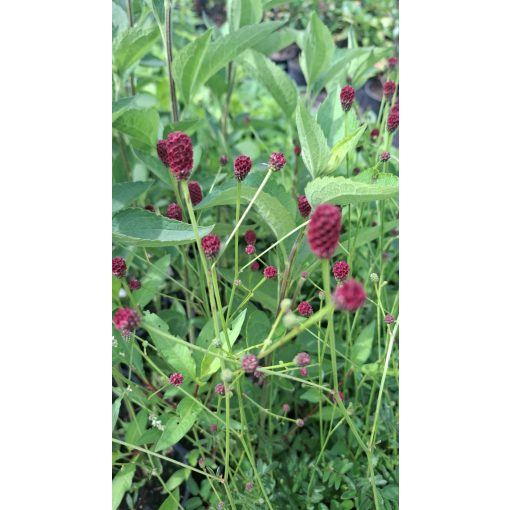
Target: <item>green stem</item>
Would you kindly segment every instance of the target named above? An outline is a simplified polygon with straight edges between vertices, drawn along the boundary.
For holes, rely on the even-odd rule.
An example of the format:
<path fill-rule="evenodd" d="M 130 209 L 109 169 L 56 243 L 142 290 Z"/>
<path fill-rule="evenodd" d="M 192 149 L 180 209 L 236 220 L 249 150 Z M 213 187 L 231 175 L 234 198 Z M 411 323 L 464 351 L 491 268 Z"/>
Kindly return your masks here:
<path fill-rule="evenodd" d="M 332 371 L 333 377 L 334 399 L 338 399 L 338 379 L 336 359 L 336 353 L 334 329 L 333 311 L 334 312 L 331 300 L 331 291 L 329 267 L 329 259 L 322 259 L 322 268 L 323 286 L 325 294 L 326 305 L 329 310 L 328 317 L 328 323 L 326 331 L 326 336 L 329 336 L 331 357 Z"/>
<path fill-rule="evenodd" d="M 177 122 L 179 118 L 175 84 L 173 77 L 172 65 L 173 61 L 172 40 L 172 4 L 171 0 L 165 0 L 165 37 L 167 61 L 169 83 L 169 87 L 171 102 L 171 109 L 173 122 Z"/>

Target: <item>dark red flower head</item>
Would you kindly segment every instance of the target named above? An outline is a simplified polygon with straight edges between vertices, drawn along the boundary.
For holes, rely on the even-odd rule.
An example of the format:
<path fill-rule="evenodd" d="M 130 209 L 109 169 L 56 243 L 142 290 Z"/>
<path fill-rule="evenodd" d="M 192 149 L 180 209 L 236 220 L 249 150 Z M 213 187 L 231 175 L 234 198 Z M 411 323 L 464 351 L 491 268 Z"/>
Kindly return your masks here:
<path fill-rule="evenodd" d="M 220 383 L 215 386 L 215 390 L 214 390 L 217 395 L 225 395 L 225 388 L 224 384 Z"/>
<path fill-rule="evenodd" d="M 194 206 L 198 204 L 202 201 L 203 196 L 202 195 L 202 190 L 200 184 L 196 181 L 189 181 L 188 184 L 188 188 L 192 204 Z"/>
<path fill-rule="evenodd" d="M 399 109 L 398 105 L 394 105 L 390 111 L 387 121 L 387 129 L 389 133 L 391 133 L 395 131 L 399 126 Z"/>
<path fill-rule="evenodd" d="M 234 173 L 235 177 L 239 182 L 245 179 L 250 171 L 252 166 L 252 161 L 248 156 L 242 155 L 236 158 L 234 162 Z"/>
<path fill-rule="evenodd" d="M 313 309 L 311 305 L 306 301 L 302 301 L 297 307 L 297 311 L 301 316 L 306 317 L 310 317 L 313 313 Z"/>
<path fill-rule="evenodd" d="M 330 259 L 333 255 L 336 249 L 339 240 L 341 228 L 341 211 L 338 207 L 328 204 L 321 204 L 315 210 L 312 215 L 308 230 L 308 240 L 311 250 L 320 258 Z"/>
<path fill-rule="evenodd" d="M 167 216 L 169 219 L 173 219 L 178 221 L 182 221 L 182 211 L 180 207 L 177 203 L 170 203 L 167 208 Z"/>
<path fill-rule="evenodd" d="M 250 269 L 253 271 L 258 271 L 260 268 L 260 263 L 258 261 L 254 261 L 250 266 Z"/>
<path fill-rule="evenodd" d="M 190 137 L 184 133 L 178 131 L 168 134 L 166 142 L 167 158 L 167 162 L 170 169 L 175 176 L 177 180 L 184 180 L 189 177 L 193 166 L 193 152 L 192 143 Z"/>
<path fill-rule="evenodd" d="M 141 284 L 139 280 L 135 278 L 134 278 L 129 281 L 129 288 L 132 290 L 136 290 L 140 288 L 141 286 Z"/>
<path fill-rule="evenodd" d="M 391 157 L 390 153 L 386 151 L 384 151 L 380 154 L 379 158 L 381 162 L 387 162 Z"/>
<path fill-rule="evenodd" d="M 247 244 L 255 244 L 257 238 L 256 235 L 255 231 L 251 230 L 247 230 L 244 236 L 244 237 Z"/>
<path fill-rule="evenodd" d="M 116 328 L 120 331 L 123 336 L 128 336 L 130 332 L 134 331 L 137 327 L 141 320 L 139 315 L 134 309 L 128 308 L 119 308 L 115 313 L 113 318 L 113 322 Z"/>
<path fill-rule="evenodd" d="M 334 276 L 337 281 L 341 281 L 345 279 L 348 275 L 349 274 L 350 268 L 347 262 L 342 260 L 335 263 L 332 270 Z"/>
<path fill-rule="evenodd" d="M 297 199 L 298 207 L 300 214 L 303 218 L 307 218 L 309 215 L 311 211 L 311 206 L 308 201 L 305 195 L 299 195 Z"/>
<path fill-rule="evenodd" d="M 156 147 L 157 152 L 158 156 L 162 163 L 166 166 L 168 166 L 167 144 L 166 138 L 162 140 L 158 140 Z"/>
<path fill-rule="evenodd" d="M 306 352 L 300 352 L 295 356 L 294 361 L 298 366 L 303 367 L 309 365 L 311 360 L 310 355 Z"/>
<path fill-rule="evenodd" d="M 352 170 L 353 176 L 354 176 L 358 175 L 361 171 L 359 167 L 357 167 L 353 168 L 353 172 Z"/>
<path fill-rule="evenodd" d="M 383 90 L 383 92 L 387 100 L 391 100 L 392 97 L 396 89 L 396 85 L 394 81 L 392 80 L 388 80 L 388 81 L 384 83 Z"/>
<path fill-rule="evenodd" d="M 366 294 L 361 284 L 352 279 L 347 281 L 342 285 L 336 288 L 333 297 L 333 299 L 337 309 L 341 309 L 349 311 L 354 311 L 361 307 L 364 303 L 366 298 Z"/>
<path fill-rule="evenodd" d="M 219 164 L 222 166 L 226 166 L 228 162 L 228 157 L 225 155 L 221 155 L 219 160 Z"/>
<path fill-rule="evenodd" d="M 210 234 L 203 237 L 201 241 L 201 244 L 206 257 L 211 259 L 215 257 L 219 253 L 221 244 L 220 238 L 216 235 Z"/>
<path fill-rule="evenodd" d="M 277 152 L 275 152 L 271 154 L 271 155 L 268 162 L 268 166 L 274 171 L 279 171 L 285 166 L 286 162 L 285 155 L 284 157 L 283 153 Z"/>
<path fill-rule="evenodd" d="M 184 380 L 184 378 L 182 374 L 178 372 L 170 375 L 169 379 L 169 383 L 174 386 L 177 387 L 182 385 Z"/>
<path fill-rule="evenodd" d="M 276 277 L 278 273 L 277 268 L 273 266 L 268 266 L 264 269 L 263 274 L 266 279 L 271 279 Z"/>
<path fill-rule="evenodd" d="M 241 364 L 243 370 L 247 373 L 254 373 L 256 370 L 258 366 L 258 361 L 257 357 L 253 354 L 246 354 L 243 358 Z"/>
<path fill-rule="evenodd" d="M 112 260 L 112 274 L 118 278 L 121 278 L 125 276 L 126 272 L 127 269 L 125 260 L 121 257 L 114 257 Z"/>
<path fill-rule="evenodd" d="M 390 57 L 388 60 L 388 66 L 390 69 L 394 69 L 397 65 L 398 61 L 397 57 Z"/>
<path fill-rule="evenodd" d="M 251 244 L 248 244 L 245 249 L 245 253 L 249 255 L 253 255 L 251 254 L 255 253 L 255 246 Z"/>
<path fill-rule="evenodd" d="M 370 136 L 372 139 L 376 139 L 378 138 L 380 134 L 380 130 L 378 128 L 373 128 L 370 134 Z"/>
<path fill-rule="evenodd" d="M 393 315 L 389 314 L 387 314 L 384 318 L 384 322 L 387 324 L 392 324 L 394 322 L 394 318 Z"/>
<path fill-rule="evenodd" d="M 301 147 L 298 145 L 297 144 L 294 148 L 294 152 L 296 156 L 299 156 L 301 153 Z"/>
<path fill-rule="evenodd" d="M 308 369 L 305 367 L 301 367 L 299 371 L 299 372 L 302 377 L 306 377 L 308 374 Z"/>
<path fill-rule="evenodd" d="M 340 98 L 341 103 L 342 107 L 345 112 L 349 111 L 355 98 L 355 90 L 352 86 L 348 85 L 341 89 Z"/>

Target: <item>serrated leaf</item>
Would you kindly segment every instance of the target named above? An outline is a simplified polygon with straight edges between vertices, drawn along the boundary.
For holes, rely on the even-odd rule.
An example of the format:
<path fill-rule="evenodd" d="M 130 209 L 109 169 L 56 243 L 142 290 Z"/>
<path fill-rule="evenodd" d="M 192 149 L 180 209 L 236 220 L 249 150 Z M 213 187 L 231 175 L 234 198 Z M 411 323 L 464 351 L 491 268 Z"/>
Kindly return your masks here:
<path fill-rule="evenodd" d="M 296 107 L 297 97 L 297 90 L 295 84 L 283 70 L 262 54 L 253 50 L 247 50 L 243 55 L 242 62 L 249 70 L 254 79 L 259 82 L 268 90 L 288 118 L 293 116 Z"/>
<path fill-rule="evenodd" d="M 356 366 L 360 366 L 364 364 L 368 359 L 370 355 L 372 348 L 373 341 L 375 333 L 375 322 L 376 321 L 372 322 L 363 329 L 356 340 L 352 348 L 351 355 L 351 359 Z"/>
<path fill-rule="evenodd" d="M 122 244 L 129 245 L 149 247 L 176 246 L 190 243 L 195 241 L 192 225 L 163 217 L 143 209 L 131 208 L 118 212 L 112 219 L 112 230 L 113 238 Z M 207 227 L 198 227 L 200 238 L 211 232 L 215 225 Z"/>
<path fill-rule="evenodd" d="M 336 170 L 351 151 L 355 149 L 366 128 L 366 125 L 362 125 L 353 132 L 339 141 L 332 147 L 329 160 L 325 172 L 330 173 Z"/>
<path fill-rule="evenodd" d="M 344 114 L 339 97 L 340 95 L 340 87 L 339 85 L 330 91 L 325 101 L 322 102 L 317 112 L 317 121 L 321 128 L 326 138 L 327 142 L 330 147 L 333 146 L 334 142 L 338 137 L 342 127 L 344 118 Z"/>
<path fill-rule="evenodd" d="M 146 55 L 157 41 L 160 35 L 157 26 L 145 28 L 141 26 L 134 26 L 121 33 L 115 40 L 112 45 L 113 57 L 113 65 L 115 70 L 120 74 L 122 74 L 138 61 Z"/>
<path fill-rule="evenodd" d="M 186 397 L 180 401 L 177 407 L 178 416 L 172 416 L 166 423 L 162 434 L 155 447 L 155 451 L 161 451 L 174 445 L 181 440 L 194 424 L 201 411 L 200 405 L 189 397 Z"/>
<path fill-rule="evenodd" d="M 174 369 L 178 372 L 182 372 L 185 378 L 195 380 L 196 372 L 195 360 L 192 356 L 191 349 L 181 343 L 178 343 L 174 340 L 182 340 L 169 332 L 169 325 L 155 314 L 149 312 L 145 312 L 142 323 L 142 327 L 146 328 L 157 349 L 161 354 L 164 360 Z"/>
<path fill-rule="evenodd" d="M 209 30 L 203 34 L 177 52 L 174 59 L 173 66 L 175 81 L 178 89 L 182 95 L 185 103 L 189 103 L 192 92 L 195 88 L 195 84 L 205 55 L 211 38 L 212 31 Z"/>
<path fill-rule="evenodd" d="M 154 96 L 147 94 L 137 94 L 133 96 L 126 97 L 112 103 L 112 122 L 113 122 L 122 115 L 129 110 L 133 110 L 147 109 L 151 107 L 156 106 L 157 100 Z"/>
<path fill-rule="evenodd" d="M 119 472 L 117 473 L 112 482 L 112 510 L 116 510 L 119 506 L 125 494 L 131 486 L 132 481 L 136 467 L 135 464 L 126 464 L 128 465 L 123 465 Z"/>
<path fill-rule="evenodd" d="M 296 114 L 296 123 L 302 152 L 301 153 L 304 163 L 312 177 L 317 177 L 325 169 L 329 159 L 329 155 L 330 151 L 324 134 L 320 126 L 304 105 L 300 98 L 297 103 Z"/>
<path fill-rule="evenodd" d="M 139 181 L 135 182 L 126 182 L 114 184 L 112 187 L 112 212 L 116 212 L 130 205 L 135 200 L 150 188 L 154 181 Z"/>
<path fill-rule="evenodd" d="M 323 177 L 315 179 L 308 183 L 305 189 L 305 193 L 308 200 L 313 207 L 323 203 L 328 203 L 340 205 L 386 199 L 398 195 L 398 177 L 394 176 L 383 181 L 375 181 L 371 183 L 360 182 L 340 176 L 337 177 Z"/>
<path fill-rule="evenodd" d="M 313 84 L 322 72 L 328 67 L 334 51 L 335 45 L 331 34 L 329 30 L 320 19 L 316 12 L 312 12 L 312 14 L 306 29 L 304 39 L 304 45 L 301 57 L 302 68 L 309 88 Z"/>
<path fill-rule="evenodd" d="M 131 109 L 126 111 L 115 120 L 113 127 L 121 132 L 126 134 L 140 142 L 143 146 L 155 147 L 157 141 L 157 137 L 159 126 L 159 114 L 155 108 L 149 108 L 147 109 Z"/>

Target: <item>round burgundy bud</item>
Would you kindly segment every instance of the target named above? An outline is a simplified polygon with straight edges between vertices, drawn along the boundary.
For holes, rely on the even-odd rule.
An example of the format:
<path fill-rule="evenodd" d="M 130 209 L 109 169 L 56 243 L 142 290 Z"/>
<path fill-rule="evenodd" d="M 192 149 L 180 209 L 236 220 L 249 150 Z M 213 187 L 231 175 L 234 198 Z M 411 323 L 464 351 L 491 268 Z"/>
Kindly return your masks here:
<path fill-rule="evenodd" d="M 219 160 L 219 164 L 222 166 L 226 166 L 228 162 L 228 157 L 225 155 L 221 155 Z"/>
<path fill-rule="evenodd" d="M 309 273 L 307 271 L 303 271 L 300 276 L 302 277 L 300 278 L 307 279 L 309 277 Z"/>
<path fill-rule="evenodd" d="M 141 284 L 139 280 L 135 278 L 134 278 L 129 281 L 129 288 L 132 290 L 136 290 L 140 288 L 141 286 Z"/>
<path fill-rule="evenodd" d="M 250 116 L 246 116 L 243 118 L 243 122 L 246 124 L 250 124 L 251 120 L 251 117 Z"/>
<path fill-rule="evenodd" d="M 389 325 L 393 323 L 394 322 L 394 318 L 393 315 L 389 314 L 387 314 L 384 319 L 384 322 Z"/>
<path fill-rule="evenodd" d="M 350 268 L 347 262 L 345 261 L 339 261 L 335 263 L 333 267 L 332 272 L 334 276 L 337 281 L 341 281 L 345 279 L 348 275 L 349 274 Z"/>
<path fill-rule="evenodd" d="M 268 266 L 264 269 L 263 274 L 266 279 L 272 279 L 276 277 L 278 273 L 277 268 L 273 266 Z"/>
<path fill-rule="evenodd" d="M 156 147 L 157 152 L 158 156 L 162 163 L 166 166 L 168 166 L 167 142 L 167 141 L 168 140 L 158 140 Z"/>
<path fill-rule="evenodd" d="M 201 202 L 203 197 L 202 192 L 202 190 L 200 184 L 196 181 L 189 181 L 188 184 L 188 188 L 190 196 L 191 201 L 193 206 L 197 205 Z"/>
<path fill-rule="evenodd" d="M 296 426 L 300 428 L 304 427 L 304 420 L 302 419 L 297 419 L 296 422 Z"/>
<path fill-rule="evenodd" d="M 215 424 L 211 424 L 210 427 L 210 432 L 212 433 L 216 433 L 217 431 L 217 425 Z"/>
<path fill-rule="evenodd" d="M 251 230 L 247 230 L 244 236 L 244 237 L 247 244 L 251 244 L 254 245 L 256 241 L 256 235 L 255 231 Z"/>
<path fill-rule="evenodd" d="M 299 352 L 294 358 L 294 363 L 301 367 L 304 367 L 310 364 L 311 359 L 309 354 L 306 352 Z"/>
<path fill-rule="evenodd" d="M 113 322 L 116 328 L 120 331 L 123 336 L 128 336 L 130 332 L 134 331 L 140 323 L 141 319 L 139 315 L 136 310 L 129 308 L 119 308 L 115 313 L 113 318 Z"/>
<path fill-rule="evenodd" d="M 112 274 L 118 278 L 121 278 L 125 276 L 126 272 L 127 269 L 125 260 L 121 257 L 114 257 L 112 260 Z"/>
<path fill-rule="evenodd" d="M 307 199 L 305 195 L 301 195 L 297 197 L 297 202 L 300 215 L 304 218 L 308 217 L 311 211 L 311 206 Z"/>
<path fill-rule="evenodd" d="M 299 372 L 302 377 L 306 377 L 308 374 L 308 369 L 305 367 L 301 367 L 299 371 Z"/>
<path fill-rule="evenodd" d="M 396 104 L 391 108 L 387 121 L 387 129 L 389 133 L 391 133 L 395 131 L 399 126 L 399 108 Z"/>
<path fill-rule="evenodd" d="M 370 134 L 370 137 L 374 140 L 378 138 L 380 134 L 380 130 L 378 128 L 373 128 Z"/>
<path fill-rule="evenodd" d="M 301 153 L 301 147 L 298 145 L 296 145 L 293 150 L 294 150 L 294 154 L 297 156 L 299 156 Z"/>
<path fill-rule="evenodd" d="M 218 236 L 213 234 L 209 234 L 202 238 L 201 243 L 203 250 L 207 258 L 212 259 L 217 255 L 220 250 L 221 242 Z"/>
<path fill-rule="evenodd" d="M 274 171 L 279 171 L 285 166 L 286 162 L 285 155 L 284 157 L 283 153 L 277 152 L 275 152 L 271 154 L 271 155 L 268 162 L 268 166 Z"/>
<path fill-rule="evenodd" d="M 220 383 L 215 386 L 215 390 L 214 390 L 217 395 L 225 395 L 225 388 L 224 384 Z"/>
<path fill-rule="evenodd" d="M 388 58 L 388 66 L 390 69 L 394 69 L 397 65 L 398 61 L 397 57 L 392 57 Z"/>
<path fill-rule="evenodd" d="M 384 96 L 385 96 L 387 100 L 391 100 L 396 89 L 396 85 L 394 81 L 392 80 L 388 80 L 388 81 L 384 83 L 383 90 Z"/>
<path fill-rule="evenodd" d="M 190 137 L 184 133 L 179 131 L 177 131 L 169 134 L 166 141 L 167 159 L 168 165 L 177 180 L 185 180 L 190 176 L 193 165 L 193 152 L 192 143 Z"/>
<path fill-rule="evenodd" d="M 255 253 L 255 246 L 251 244 L 248 244 L 245 249 L 245 253 L 249 255 L 253 255 L 251 254 Z"/>
<path fill-rule="evenodd" d="M 282 411 L 285 415 L 286 414 L 290 411 L 290 407 L 289 404 L 285 403 L 282 406 Z"/>
<path fill-rule="evenodd" d="M 348 85 L 341 89 L 340 98 L 341 103 L 342 107 L 345 112 L 349 111 L 352 105 L 355 98 L 355 90 L 352 86 Z"/>
<path fill-rule="evenodd" d="M 258 361 L 257 357 L 253 354 L 249 353 L 251 354 L 246 354 L 243 358 L 241 364 L 242 368 L 245 372 L 246 373 L 253 374 L 256 370 L 258 366 Z"/>
<path fill-rule="evenodd" d="M 390 153 L 388 151 L 384 151 L 380 154 L 379 158 L 381 162 L 387 162 L 391 157 Z"/>
<path fill-rule="evenodd" d="M 253 490 L 254 486 L 253 482 L 250 481 L 245 484 L 245 491 L 247 492 L 251 492 Z"/>
<path fill-rule="evenodd" d="M 251 159 L 248 156 L 242 155 L 236 158 L 234 162 L 234 174 L 235 178 L 239 181 L 243 181 L 247 176 L 251 169 L 252 165 Z"/>
<path fill-rule="evenodd" d="M 182 222 L 183 217 L 182 215 L 182 211 L 180 207 L 177 203 L 173 202 L 168 205 L 166 214 L 169 219 L 177 220 Z"/>
<path fill-rule="evenodd" d="M 329 204 L 321 204 L 315 210 L 312 215 L 308 230 L 308 241 L 312 252 L 320 258 L 329 259 L 333 256 L 339 240 L 341 228 L 341 211 L 339 208 Z"/>
<path fill-rule="evenodd" d="M 311 305 L 306 301 L 302 301 L 297 307 L 297 311 L 301 316 L 306 317 L 310 317 L 313 313 L 313 309 Z"/>
<path fill-rule="evenodd" d="M 258 261 L 254 261 L 250 266 L 250 269 L 253 271 L 258 271 L 260 268 L 260 263 Z"/>
<path fill-rule="evenodd" d="M 169 383 L 174 386 L 177 387 L 182 385 L 184 380 L 184 378 L 182 374 L 178 372 L 170 375 L 169 379 Z"/>
<path fill-rule="evenodd" d="M 143 208 L 146 210 L 151 212 L 155 212 L 155 207 L 153 205 L 149 204 L 148 204 Z"/>
<path fill-rule="evenodd" d="M 198 463 L 200 468 L 203 469 L 205 466 L 206 462 L 204 458 L 202 456 L 200 459 L 199 457 Z"/>
<path fill-rule="evenodd" d="M 355 280 L 353 279 L 347 281 L 341 286 L 337 287 L 333 295 L 333 299 L 337 309 L 343 309 L 351 312 L 360 308 L 364 303 L 366 298 L 366 294 L 361 284 Z"/>

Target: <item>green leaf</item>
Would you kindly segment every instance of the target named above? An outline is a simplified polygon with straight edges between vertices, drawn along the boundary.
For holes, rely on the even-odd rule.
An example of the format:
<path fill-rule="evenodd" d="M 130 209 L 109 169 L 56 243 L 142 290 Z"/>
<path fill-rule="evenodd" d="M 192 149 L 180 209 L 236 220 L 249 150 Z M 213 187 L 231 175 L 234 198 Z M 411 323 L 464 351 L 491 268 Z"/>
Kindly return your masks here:
<path fill-rule="evenodd" d="M 155 314 L 146 311 L 143 318 L 142 325 L 148 332 L 156 347 L 166 362 L 178 372 L 182 372 L 185 378 L 195 380 L 196 376 L 196 370 L 195 361 L 192 356 L 191 349 L 181 343 L 174 342 L 177 340 L 183 340 L 169 333 L 169 325 Z"/>
<path fill-rule="evenodd" d="M 262 18 L 262 5 L 261 0 L 232 0 L 229 14 L 232 30 L 237 30 L 241 27 L 248 25 L 253 25 L 259 23 Z"/>
<path fill-rule="evenodd" d="M 173 64 L 174 76 L 176 85 L 182 96 L 185 103 L 189 103 L 192 92 L 195 88 L 195 83 L 211 38 L 212 31 L 209 30 L 203 34 L 177 52 Z"/>
<path fill-rule="evenodd" d="M 325 202 L 341 205 L 386 199 L 398 195 L 398 177 L 388 174 L 391 178 L 385 177 L 384 181 L 375 181 L 371 183 L 359 182 L 339 176 L 337 177 L 324 177 L 315 179 L 308 183 L 305 189 L 306 196 L 313 208 Z"/>
<path fill-rule="evenodd" d="M 250 70 L 251 76 L 268 90 L 288 118 L 293 116 L 296 107 L 297 97 L 297 90 L 295 84 L 283 70 L 266 57 L 260 53 L 252 50 L 247 50 L 243 55 L 242 63 Z"/>
<path fill-rule="evenodd" d="M 324 69 L 328 67 L 336 46 L 329 30 L 320 19 L 316 12 L 313 11 L 305 32 L 304 45 L 303 51 L 300 58 L 301 65 L 309 88 L 315 82 Z"/>
<path fill-rule="evenodd" d="M 350 152 L 355 149 L 359 140 L 363 134 L 366 128 L 366 125 L 362 125 L 357 129 L 346 137 L 340 140 L 332 147 L 329 160 L 325 172 L 330 173 L 337 169 L 348 154 Z"/>
<path fill-rule="evenodd" d="M 201 411 L 200 405 L 195 401 L 188 397 L 186 397 L 178 403 L 177 410 L 178 416 L 172 416 L 166 423 L 162 434 L 155 447 L 155 451 L 161 451 L 174 445 L 181 440 L 194 424 Z"/>
<path fill-rule="evenodd" d="M 375 321 L 373 321 L 362 330 L 355 342 L 352 348 L 351 355 L 351 359 L 356 366 L 360 366 L 364 364 L 368 359 L 370 355 L 372 348 L 373 341 L 375 332 Z"/>
<path fill-rule="evenodd" d="M 202 360 L 200 372 L 200 378 L 203 382 L 220 369 L 220 360 L 212 355 L 206 354 Z M 235 318 L 230 329 L 226 329 L 231 347 L 234 345 L 238 338 L 246 315 L 246 308 Z M 220 337 L 223 350 L 228 351 L 228 345 L 224 333 L 220 331 Z"/>
<path fill-rule="evenodd" d="M 295 228 L 295 204 L 290 209 L 290 204 L 287 204 L 285 198 L 286 192 L 282 186 L 268 182 L 263 190 L 259 195 L 253 206 L 253 208 L 273 232 L 278 239 Z M 207 195 L 195 209 L 200 210 L 221 205 L 236 205 L 237 183 L 232 180 L 221 186 L 216 187 L 211 194 Z M 241 202 L 246 205 L 257 191 L 258 182 L 262 180 L 266 172 L 256 172 L 252 171 L 248 177 L 241 183 Z"/>
<path fill-rule="evenodd" d="M 154 247 L 173 246 L 191 243 L 195 241 L 193 230 L 191 225 L 164 217 L 143 209 L 131 208 L 118 212 L 112 219 L 112 224 L 113 238 L 121 244 L 148 247 Z M 211 232 L 215 225 L 207 227 L 198 227 L 200 238 Z"/>
<path fill-rule="evenodd" d="M 339 84 L 336 88 L 330 91 L 325 101 L 322 102 L 317 112 L 317 121 L 325 135 L 329 147 L 333 146 L 334 142 L 338 138 L 344 119 L 344 113 L 339 98 L 340 92 L 340 88 Z"/>
<path fill-rule="evenodd" d="M 113 125 L 114 128 L 132 137 L 138 141 L 143 145 L 151 147 L 155 147 L 157 141 L 157 137 L 160 121 L 158 111 L 154 108 L 146 109 L 131 109 L 126 111 L 116 119 Z"/>
<path fill-rule="evenodd" d="M 169 170 L 159 159 L 151 155 L 144 152 L 135 150 L 133 148 L 133 152 L 137 158 L 146 166 L 146 168 L 156 176 L 164 183 L 168 186 L 173 188 L 172 178 Z"/>
<path fill-rule="evenodd" d="M 297 103 L 296 114 L 296 121 L 299 138 L 302 151 L 301 153 L 304 163 L 312 177 L 318 176 L 325 168 L 329 159 L 329 148 L 323 132 L 320 126 L 303 104 L 303 102 L 300 98 Z"/>
<path fill-rule="evenodd" d="M 131 486 L 132 481 L 136 467 L 135 464 L 125 464 L 115 476 L 112 482 L 112 510 L 116 510 L 119 506 L 125 494 Z"/>
<path fill-rule="evenodd" d="M 188 479 L 191 473 L 191 469 L 182 468 L 173 473 L 166 484 L 167 488 L 171 491 L 175 489 L 185 481 Z"/>
<path fill-rule="evenodd" d="M 119 413 L 122 400 L 122 398 L 118 397 L 115 401 L 112 406 L 112 433 L 113 431 L 118 418 Z"/>
<path fill-rule="evenodd" d="M 177 510 L 179 506 L 179 500 L 180 498 L 178 489 L 175 489 L 165 500 L 161 505 L 158 510 Z M 191 470 L 186 470 L 189 471 Z"/>
<path fill-rule="evenodd" d="M 260 42 L 252 47 L 255 50 L 267 56 L 289 46 L 296 41 L 297 32 L 293 29 L 285 27 L 272 33 Z"/>
<path fill-rule="evenodd" d="M 126 112 L 130 110 L 134 110 L 147 109 L 151 107 L 156 106 L 157 100 L 154 96 L 147 94 L 136 94 L 138 95 L 126 97 L 112 103 L 112 122 L 113 122 L 122 115 Z"/>
<path fill-rule="evenodd" d="M 127 70 L 147 54 L 155 43 L 158 41 L 160 34 L 157 26 L 146 28 L 139 26 L 134 26 L 121 33 L 113 43 L 112 47 L 113 55 L 113 65 L 115 71 L 122 75 Z"/>
<path fill-rule="evenodd" d="M 249 313 L 248 318 L 246 322 L 246 330 L 245 334 L 246 340 L 249 345 L 255 345 L 263 341 L 267 336 L 270 330 L 271 326 L 267 314 L 259 310 L 254 311 Z"/>
<path fill-rule="evenodd" d="M 149 189 L 153 183 L 153 181 L 139 181 L 135 182 L 126 182 L 114 184 L 112 188 L 112 212 L 116 212 L 126 207 Z"/>
<path fill-rule="evenodd" d="M 193 93 L 218 71 L 239 55 L 245 50 L 262 41 L 271 33 L 281 26 L 283 22 L 270 21 L 252 25 L 245 26 L 234 32 L 220 38 L 209 44 L 199 72 L 196 78 Z"/>
<path fill-rule="evenodd" d="M 132 291 L 133 297 L 138 306 L 143 309 L 153 298 L 158 291 L 163 287 L 167 278 L 171 258 L 170 255 L 165 255 L 150 265 L 141 280 L 141 285 L 140 289 Z"/>
<path fill-rule="evenodd" d="M 357 235 L 355 244 L 355 248 L 358 248 L 363 245 L 372 241 L 379 238 L 381 231 L 381 226 L 376 226 L 374 227 L 367 227 L 360 230 Z M 398 219 L 393 221 L 387 222 L 384 223 L 384 234 L 398 227 Z M 348 241 L 348 233 L 341 235 L 340 242 L 342 244 L 346 244 Z"/>

